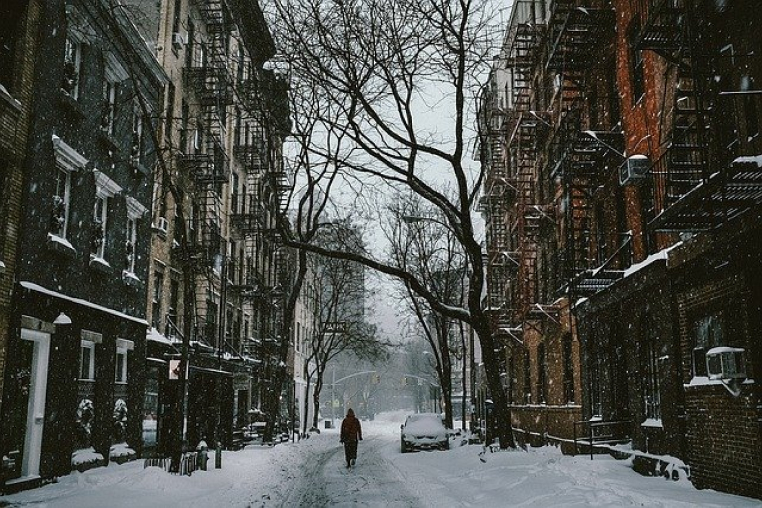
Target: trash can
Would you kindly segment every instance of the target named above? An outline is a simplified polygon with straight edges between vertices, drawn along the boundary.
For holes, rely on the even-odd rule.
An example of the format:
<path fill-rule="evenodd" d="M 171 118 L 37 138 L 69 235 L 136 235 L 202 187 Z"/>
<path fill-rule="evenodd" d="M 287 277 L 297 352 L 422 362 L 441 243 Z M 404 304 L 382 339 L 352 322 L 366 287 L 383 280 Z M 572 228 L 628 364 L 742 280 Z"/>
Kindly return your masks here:
<path fill-rule="evenodd" d="M 332 427 L 332 421 L 330 420 L 325 420 L 325 424 L 324 422 L 325 427 L 323 428 L 327 429 L 331 429 Z"/>

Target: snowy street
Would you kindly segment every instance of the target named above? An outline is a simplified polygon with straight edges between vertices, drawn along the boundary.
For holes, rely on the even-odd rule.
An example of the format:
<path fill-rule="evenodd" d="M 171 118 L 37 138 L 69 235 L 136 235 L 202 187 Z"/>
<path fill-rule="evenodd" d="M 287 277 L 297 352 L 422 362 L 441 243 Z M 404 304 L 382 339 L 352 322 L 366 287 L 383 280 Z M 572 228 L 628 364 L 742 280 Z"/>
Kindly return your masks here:
<path fill-rule="evenodd" d="M 398 507 L 479 507 L 530 506 L 534 508 L 562 506 L 735 507 L 759 507 L 758 500 L 708 491 L 698 491 L 686 480 L 676 482 L 640 476 L 626 462 L 598 455 L 592 462 L 588 456 L 564 456 L 554 448 L 540 448 L 521 451 L 486 453 L 482 463 L 479 456 L 481 445 L 462 446 L 453 441 L 451 450 L 401 454 L 399 448 L 399 427 L 404 414 L 394 412 L 363 423 L 364 441 L 360 443 L 357 466 L 347 471 L 337 430 L 327 430 L 306 440 L 271 447 L 249 446 L 239 452 L 224 452 L 222 470 L 198 471 L 189 477 L 174 476 L 155 468 L 144 469 L 142 460 L 122 465 L 113 465 L 63 477 L 56 484 L 0 498 L 0 506 L 75 507 L 162 507 L 205 508 L 210 506 L 251 507 L 389 506 Z M 208 463 L 213 468 L 213 456 Z"/>

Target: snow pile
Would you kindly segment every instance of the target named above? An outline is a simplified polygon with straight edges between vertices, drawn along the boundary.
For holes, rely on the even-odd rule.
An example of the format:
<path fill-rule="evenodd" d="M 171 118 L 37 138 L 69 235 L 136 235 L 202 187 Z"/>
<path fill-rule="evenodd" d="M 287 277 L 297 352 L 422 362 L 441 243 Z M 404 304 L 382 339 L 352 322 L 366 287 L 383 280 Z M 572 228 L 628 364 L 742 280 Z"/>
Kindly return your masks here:
<path fill-rule="evenodd" d="M 158 467 L 145 467 L 142 460 L 93 469 L 59 478 L 57 483 L 1 498 L 10 506 L 32 505 L 79 508 L 96 507 L 180 507 L 184 508 L 241 507 L 269 508 L 298 506 L 433 507 L 477 506 L 482 507 L 529 506 L 535 508 L 566 506 L 644 506 L 660 508 L 718 507 L 759 508 L 759 500 L 695 489 L 690 482 L 642 476 L 632 471 L 632 460 L 616 460 L 607 455 L 566 457 L 553 447 L 531 448 L 527 450 L 491 452 L 479 445 L 465 445 L 442 451 L 399 453 L 399 434 L 406 412 L 379 416 L 373 421 L 362 421 L 364 441 L 360 444 L 357 466 L 346 469 L 337 429 L 327 429 L 297 443 L 286 443 L 271 447 L 252 444 L 237 452 L 223 452 L 221 469 L 214 469 L 214 451 L 209 451 L 209 471 L 195 471 L 191 476 L 172 475 Z M 667 473 L 681 475 L 682 465 L 675 459 Z"/>
<path fill-rule="evenodd" d="M 110 451 L 110 457 L 112 460 L 127 457 L 132 457 L 136 456 L 136 452 L 127 445 L 127 443 L 119 443 L 111 446 Z"/>
<path fill-rule="evenodd" d="M 84 448 L 76 450 L 72 455 L 71 462 L 72 468 L 80 470 L 85 466 L 94 466 L 105 462 L 102 454 L 96 452 L 93 447 Z"/>

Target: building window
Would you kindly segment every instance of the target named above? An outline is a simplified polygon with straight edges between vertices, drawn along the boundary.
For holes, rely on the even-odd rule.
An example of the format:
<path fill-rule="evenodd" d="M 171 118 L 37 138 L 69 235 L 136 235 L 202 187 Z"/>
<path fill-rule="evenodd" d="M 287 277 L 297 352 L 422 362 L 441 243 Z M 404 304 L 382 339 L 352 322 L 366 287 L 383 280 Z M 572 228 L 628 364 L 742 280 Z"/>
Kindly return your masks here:
<path fill-rule="evenodd" d="M 15 51 L 16 44 L 19 39 L 19 27 L 26 12 L 27 1 L 23 0 L 4 0 L 0 9 L 0 13 L 2 21 L 2 29 L 0 29 L 0 86 L 3 86 L 8 92 L 13 92 L 13 87 Z"/>
<path fill-rule="evenodd" d="M 161 330 L 161 303 L 163 299 L 164 271 L 164 267 L 157 264 L 154 270 L 154 280 L 152 300 L 152 317 L 153 325 L 157 330 Z"/>
<path fill-rule="evenodd" d="M 566 334 L 563 338 L 563 363 L 564 385 L 564 390 L 565 398 L 567 403 L 573 403 L 575 399 L 574 376 L 573 354 L 572 343 L 572 338 L 571 334 Z"/>
<path fill-rule="evenodd" d="M 658 338 L 649 316 L 646 319 L 644 325 L 644 344 L 642 357 L 644 377 L 642 387 L 642 394 L 644 407 L 645 417 L 650 419 L 661 420 L 661 404 L 659 364 Z"/>
<path fill-rule="evenodd" d="M 93 218 L 93 225 L 92 248 L 95 255 L 100 258 L 104 258 L 105 243 L 107 219 L 107 198 L 104 196 L 100 196 L 95 199 Z"/>
<path fill-rule="evenodd" d="M 116 110 L 116 100 L 118 83 L 107 78 L 103 84 L 103 109 L 101 121 L 101 127 L 102 131 L 110 136 L 114 135 L 115 118 Z"/>
<path fill-rule="evenodd" d="M 603 413 L 602 400 L 601 365 L 602 361 L 599 350 L 593 349 L 590 353 L 588 363 L 589 373 L 590 403 L 591 417 L 602 417 Z"/>
<path fill-rule="evenodd" d="M 109 200 L 123 189 L 101 171 L 95 170 L 93 172 L 95 177 L 96 193 L 93 214 L 93 221 L 91 241 L 91 255 L 101 259 L 105 259 L 107 236 L 109 225 Z"/>
<path fill-rule="evenodd" d="M 721 312 L 717 312 L 712 314 L 706 315 L 696 320 L 694 327 L 693 369 L 694 376 L 703 377 L 707 377 L 706 352 L 711 348 L 724 345 L 724 325 Z"/>
<path fill-rule="evenodd" d="M 165 139 L 171 142 L 172 136 L 172 132 L 174 124 L 174 116 L 175 102 L 176 88 L 174 84 L 170 82 L 167 87 L 165 127 Z"/>
<path fill-rule="evenodd" d="M 125 268 L 128 272 L 133 273 L 135 272 L 135 248 L 137 237 L 137 219 L 133 218 L 128 218 L 127 223 L 125 243 Z"/>
<path fill-rule="evenodd" d="M 71 173 L 85 167 L 88 161 L 75 150 L 57 136 L 53 135 L 52 140 L 56 162 L 55 175 L 55 185 L 53 197 L 53 209 L 51 215 L 50 233 L 63 239 L 67 237 L 68 231 L 69 211 L 71 199 Z"/>
<path fill-rule="evenodd" d="M 127 214 L 127 225 L 126 225 L 124 250 L 125 258 L 125 269 L 129 274 L 134 274 L 136 270 L 136 261 L 137 257 L 136 253 L 138 234 L 138 230 L 140 222 L 140 218 L 144 216 L 147 212 L 147 208 L 141 204 L 134 198 L 126 196 Z"/>
<path fill-rule="evenodd" d="M 173 22 L 172 29 L 173 33 L 179 33 L 181 25 L 182 5 L 182 0 L 175 0 L 173 8 Z"/>
<path fill-rule="evenodd" d="M 631 77 L 632 99 L 634 104 L 638 102 L 645 92 L 644 85 L 644 59 L 642 50 L 637 49 L 637 39 L 640 33 L 640 26 L 639 19 L 635 17 L 628 31 L 628 35 L 630 51 Z"/>
<path fill-rule="evenodd" d="M 143 116 L 139 104 L 136 104 L 133 109 L 132 125 L 131 152 L 130 150 L 131 158 L 131 162 L 134 164 L 141 164 L 143 153 Z"/>
<path fill-rule="evenodd" d="M 61 87 L 68 95 L 74 99 L 78 99 L 80 91 L 81 71 L 81 43 L 70 36 L 68 36 L 65 43 L 64 64 L 64 72 Z"/>
<path fill-rule="evenodd" d="M 118 338 L 116 341 L 115 366 L 115 383 L 127 383 L 128 379 L 128 352 L 134 348 L 134 344 L 132 341 Z"/>
<path fill-rule="evenodd" d="M 80 380 L 94 381 L 95 377 L 95 343 L 88 340 L 81 340 L 80 369 Z"/>
<path fill-rule="evenodd" d="M 532 402 L 531 389 L 531 372 L 530 355 L 528 350 L 524 350 L 524 367 L 523 371 L 524 375 L 524 401 L 527 405 Z"/>
<path fill-rule="evenodd" d="M 56 179 L 55 192 L 53 198 L 53 209 L 50 232 L 55 235 L 65 239 L 67 235 L 71 186 L 71 172 L 61 167 L 56 167 Z"/>
<path fill-rule="evenodd" d="M 188 153 L 188 134 L 189 122 L 190 110 L 189 105 L 184 99 L 181 103 L 181 118 L 180 135 L 179 142 L 180 150 L 184 153 Z"/>
<path fill-rule="evenodd" d="M 546 403 L 547 401 L 546 365 L 546 356 L 545 345 L 544 343 L 540 343 L 537 348 L 537 384 L 539 400 L 540 403 Z"/>

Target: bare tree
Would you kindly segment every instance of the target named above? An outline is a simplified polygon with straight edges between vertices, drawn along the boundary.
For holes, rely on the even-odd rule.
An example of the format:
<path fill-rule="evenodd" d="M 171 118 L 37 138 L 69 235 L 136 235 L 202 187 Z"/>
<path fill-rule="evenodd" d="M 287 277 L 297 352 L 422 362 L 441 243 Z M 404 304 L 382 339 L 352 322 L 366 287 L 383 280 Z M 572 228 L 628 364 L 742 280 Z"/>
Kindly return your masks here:
<path fill-rule="evenodd" d="M 394 218 L 385 230 L 390 247 L 390 258 L 399 266 L 413 274 L 443 303 L 450 306 L 462 306 L 466 295 L 466 259 L 459 243 L 450 229 L 436 214 L 436 210 L 425 207 L 413 197 L 406 197 L 389 206 L 390 216 Z M 454 343 L 453 336 L 455 320 L 432 309 L 428 302 L 414 293 L 408 284 L 403 284 L 402 297 L 409 305 L 409 309 L 417 321 L 417 327 L 428 345 L 444 402 L 445 422 L 451 429 L 453 425 L 452 386 L 452 356 L 457 353 L 460 343 Z"/>
<path fill-rule="evenodd" d="M 307 152 L 335 174 L 341 175 L 348 212 L 369 220 L 389 221 L 375 210 L 368 200 L 384 193 L 411 192 L 437 211 L 466 255 L 468 270 L 468 294 L 464 305 L 449 305 L 413 272 L 382 256 L 326 248 L 285 233 L 283 241 L 292 246 L 329 256 L 348 259 L 397 278 L 441 316 L 469 323 L 481 342 L 490 394 L 495 403 L 501 448 L 514 446 L 507 400 L 500 379 L 499 357 L 489 321 L 480 303 L 484 283 L 483 252 L 472 215 L 482 181 L 482 172 L 470 169 L 466 161 L 471 135 L 469 129 L 473 106 L 489 64 L 490 13 L 484 0 L 338 0 L 328 3 L 317 0 L 274 1 L 276 39 L 289 56 L 293 81 L 307 85 L 291 92 L 297 95 L 305 91 L 316 106 L 300 114 L 312 116 L 321 135 L 294 139 L 301 152 Z M 309 175 L 311 167 L 297 164 L 294 170 Z"/>

